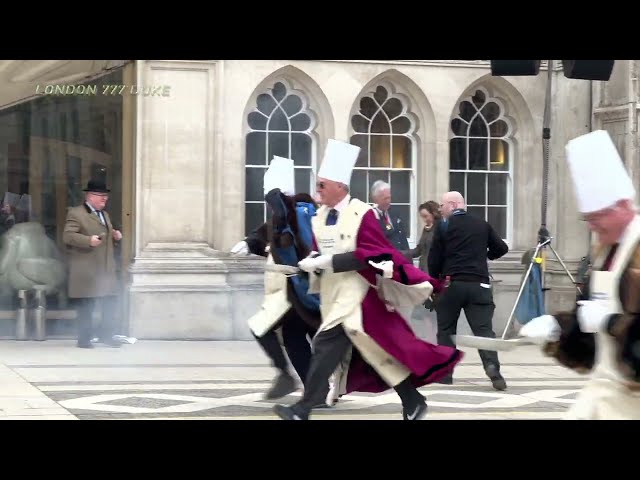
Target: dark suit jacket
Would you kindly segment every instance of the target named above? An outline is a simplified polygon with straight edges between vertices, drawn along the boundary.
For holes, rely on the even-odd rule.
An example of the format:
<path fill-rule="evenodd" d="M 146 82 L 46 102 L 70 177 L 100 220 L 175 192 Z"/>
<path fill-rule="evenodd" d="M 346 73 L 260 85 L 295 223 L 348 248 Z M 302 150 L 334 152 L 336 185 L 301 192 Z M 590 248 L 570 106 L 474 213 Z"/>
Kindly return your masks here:
<path fill-rule="evenodd" d="M 405 231 L 404 226 L 399 217 L 394 216 L 390 209 L 388 213 L 393 228 L 387 228 L 386 221 L 380 210 L 377 211 L 381 213 L 379 221 L 381 227 L 386 237 L 395 248 L 399 251 L 404 251 L 409 250 L 409 246 Z"/>

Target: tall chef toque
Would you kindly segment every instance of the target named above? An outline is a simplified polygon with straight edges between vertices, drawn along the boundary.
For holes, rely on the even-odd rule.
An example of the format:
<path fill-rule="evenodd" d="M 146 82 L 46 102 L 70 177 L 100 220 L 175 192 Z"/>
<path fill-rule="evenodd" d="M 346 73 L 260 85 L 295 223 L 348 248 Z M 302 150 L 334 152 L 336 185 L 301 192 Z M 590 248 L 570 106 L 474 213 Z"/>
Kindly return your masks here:
<path fill-rule="evenodd" d="M 635 200 L 636 192 L 631 179 L 617 150 L 607 131 L 599 130 L 581 136 L 569 141 L 566 147 L 566 157 L 573 182 L 579 211 L 583 213 L 590 213 L 612 207 L 617 201 L 625 199 Z"/>
<path fill-rule="evenodd" d="M 289 196 L 295 195 L 295 187 L 294 164 L 293 160 L 277 156 L 274 156 L 269 167 L 265 173 L 263 181 L 264 191 L 264 195 L 275 188 L 279 188 L 282 193 Z"/>
<path fill-rule="evenodd" d="M 317 177 L 326 179 L 341 183 L 348 186 L 350 183 L 352 172 L 360 152 L 360 147 L 333 139 L 329 139 L 322 162 Z"/>

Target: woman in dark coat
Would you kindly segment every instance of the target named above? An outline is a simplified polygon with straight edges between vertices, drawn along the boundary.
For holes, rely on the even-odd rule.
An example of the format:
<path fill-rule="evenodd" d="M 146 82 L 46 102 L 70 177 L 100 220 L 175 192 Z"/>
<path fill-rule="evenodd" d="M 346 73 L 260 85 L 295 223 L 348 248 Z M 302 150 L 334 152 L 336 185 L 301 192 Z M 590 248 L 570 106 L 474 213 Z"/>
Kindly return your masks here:
<path fill-rule="evenodd" d="M 436 226 L 441 219 L 438 202 L 433 201 L 429 201 L 420 205 L 418 209 L 420 216 L 424 223 L 424 228 L 418 243 L 415 248 L 402 252 L 409 260 L 419 257 L 419 269 L 428 274 L 427 260 Z"/>
<path fill-rule="evenodd" d="M 428 274 L 428 257 L 434 234 L 436 229 L 441 221 L 441 217 L 439 205 L 436 201 L 427 201 L 418 207 L 419 214 L 424 223 L 424 227 L 419 240 L 415 248 L 402 252 L 407 259 L 411 260 L 419 256 L 419 269 Z M 433 312 L 435 307 L 432 299 L 427 299 L 423 305 L 428 311 L 425 318 L 426 324 L 426 329 L 425 338 L 430 341 L 436 343 L 437 339 L 436 335 L 437 329 L 435 315 Z"/>

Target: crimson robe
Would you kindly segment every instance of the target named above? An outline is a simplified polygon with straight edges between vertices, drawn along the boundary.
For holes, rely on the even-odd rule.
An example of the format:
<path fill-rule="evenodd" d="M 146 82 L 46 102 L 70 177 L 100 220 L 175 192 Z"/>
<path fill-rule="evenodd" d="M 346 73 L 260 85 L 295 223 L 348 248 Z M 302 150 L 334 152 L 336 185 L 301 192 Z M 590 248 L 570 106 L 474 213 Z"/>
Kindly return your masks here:
<path fill-rule="evenodd" d="M 374 287 L 370 287 L 362 303 L 362 322 L 364 331 L 386 352 L 410 370 L 410 377 L 413 385 L 417 387 L 436 382 L 452 373 L 455 367 L 463 358 L 463 352 L 453 347 L 434 345 L 417 337 L 406 320 L 396 312 L 389 312 Z M 372 285 L 376 285 L 376 275 L 379 271 L 367 263 L 371 260 L 378 262 L 385 260 L 392 260 L 394 264 L 393 280 L 409 285 L 417 284 L 427 281 L 431 283 L 435 292 L 441 291 L 442 283 L 418 269 L 408 260 L 386 239 L 373 210 L 369 210 L 363 217 L 357 234 L 355 255 L 359 261 L 367 265 L 357 272 Z M 365 362 L 354 347 L 347 377 L 346 393 L 359 392 L 379 393 L 391 388 L 370 365 Z M 317 243 L 314 237 L 313 248 L 318 251 Z"/>

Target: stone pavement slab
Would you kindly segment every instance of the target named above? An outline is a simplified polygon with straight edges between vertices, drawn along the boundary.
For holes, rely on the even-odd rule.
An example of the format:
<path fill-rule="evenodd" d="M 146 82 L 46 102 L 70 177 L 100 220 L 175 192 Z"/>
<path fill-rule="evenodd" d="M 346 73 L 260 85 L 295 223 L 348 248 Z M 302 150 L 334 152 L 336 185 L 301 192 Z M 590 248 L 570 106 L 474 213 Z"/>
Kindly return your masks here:
<path fill-rule="evenodd" d="M 272 410 L 274 403 L 262 399 L 276 372 L 255 342 L 187 341 L 142 341 L 116 349 L 101 346 L 90 350 L 76 348 L 73 340 L 49 340 L 44 342 L 0 341 L 0 418 L 33 419 L 275 419 Z M 506 392 L 494 391 L 484 373 L 476 350 L 464 349 L 467 355 L 456 371 L 454 385 L 431 385 L 422 389 L 430 408 L 426 419 L 438 420 L 473 419 L 555 419 L 561 417 L 587 379 L 555 364 L 533 345 L 500 353 L 503 374 L 510 386 Z M 394 391 L 377 395 L 355 394 L 343 397 L 336 407 L 314 411 L 314 419 L 399 419 L 401 406 Z M 278 403 L 293 403 L 300 394 L 299 390 Z"/>
<path fill-rule="evenodd" d="M 54 416 L 69 419 L 76 419 L 76 417 L 68 412 L 68 411 L 37 388 L 32 385 L 17 373 L 5 365 L 0 364 L 0 420 L 20 419 L 34 417 L 38 418 Z"/>

